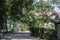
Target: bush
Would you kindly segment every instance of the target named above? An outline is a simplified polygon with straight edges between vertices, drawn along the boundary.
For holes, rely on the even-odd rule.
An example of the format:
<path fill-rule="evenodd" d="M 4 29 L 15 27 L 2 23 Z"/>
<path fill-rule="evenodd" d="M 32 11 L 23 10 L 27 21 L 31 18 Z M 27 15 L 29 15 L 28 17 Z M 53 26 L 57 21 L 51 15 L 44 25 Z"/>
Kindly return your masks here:
<path fill-rule="evenodd" d="M 56 38 L 57 37 L 56 34 L 56 30 L 45 28 L 34 27 L 30 27 L 29 31 L 30 29 L 30 35 L 36 37 L 40 37 L 38 38 L 43 39 L 46 38 L 44 39 L 49 38 L 47 39 L 52 38 Z"/>
<path fill-rule="evenodd" d="M 44 37 L 43 33 L 44 35 L 44 30 L 43 29 L 45 28 L 36 27 L 30 27 L 29 31 L 30 29 L 30 35 L 36 37 L 40 37 L 42 40 Z"/>
<path fill-rule="evenodd" d="M 40 33 L 39 38 L 42 39 L 44 38 L 44 28 L 38 28 L 40 29 Z"/>
<path fill-rule="evenodd" d="M 39 27 L 30 27 L 29 31 L 30 29 L 30 35 L 36 37 L 37 37 L 41 34 L 39 32 Z"/>
<path fill-rule="evenodd" d="M 29 26 L 30 27 L 28 24 L 24 23 L 21 22 L 21 31 L 25 31 L 29 30 Z"/>
<path fill-rule="evenodd" d="M 52 38 L 56 38 L 57 37 L 56 34 L 56 30 L 50 29 L 46 29 L 45 32 L 45 37 Z"/>

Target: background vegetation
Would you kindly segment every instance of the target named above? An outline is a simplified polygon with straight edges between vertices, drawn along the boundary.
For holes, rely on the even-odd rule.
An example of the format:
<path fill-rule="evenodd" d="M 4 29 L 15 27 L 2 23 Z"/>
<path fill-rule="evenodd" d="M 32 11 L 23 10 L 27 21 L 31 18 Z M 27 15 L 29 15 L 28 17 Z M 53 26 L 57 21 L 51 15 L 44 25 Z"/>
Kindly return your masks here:
<path fill-rule="evenodd" d="M 8 31 L 14 31 L 14 30 L 16 31 L 17 30 L 18 31 L 18 29 L 20 27 L 22 31 L 27 30 L 30 28 L 30 30 L 31 32 L 33 31 L 36 33 L 34 36 L 41 36 L 39 35 L 39 29 L 41 31 L 40 33 L 41 33 L 42 36 L 42 33 L 44 33 L 45 29 L 44 29 L 45 23 L 47 23 L 47 25 L 46 26 L 48 27 L 48 23 L 51 22 L 51 17 L 50 16 L 44 15 L 43 16 L 36 16 L 33 14 L 34 12 L 49 12 L 49 11 L 54 11 L 52 6 L 46 1 L 41 0 L 38 2 L 35 3 L 34 0 L 0 0 L 0 29 L 2 31 L 3 30 L 4 33 L 4 30 L 5 30 L 5 32 L 8 32 Z M 59 0 L 51 0 L 51 2 L 56 3 L 56 4 L 59 4 L 60 2 Z M 51 30 L 50 29 L 46 28 L 47 31 L 47 33 L 45 33 L 49 35 L 50 32 L 51 32 Z M 17 27 L 16 25 L 20 24 L 18 28 Z M 53 34 L 53 32 L 55 32 L 54 29 L 52 31 L 53 31 L 51 34 Z M 40 28 L 42 28 L 42 32 Z M 38 27 L 37 29 L 35 27 Z M 17 29 L 15 30 L 16 27 Z M 55 25 L 53 24 L 53 26 Z M 33 29 L 31 27 L 33 27 Z M 9 30 L 9 28 L 11 29 Z M 50 1 L 50 0 L 47 0 Z M 25 28 L 27 28 L 25 29 Z M 55 28 L 55 27 L 54 27 Z M 36 30 L 35 29 L 36 29 Z M 48 31 L 49 30 L 49 31 Z M 36 35 L 37 34 L 37 35 Z"/>

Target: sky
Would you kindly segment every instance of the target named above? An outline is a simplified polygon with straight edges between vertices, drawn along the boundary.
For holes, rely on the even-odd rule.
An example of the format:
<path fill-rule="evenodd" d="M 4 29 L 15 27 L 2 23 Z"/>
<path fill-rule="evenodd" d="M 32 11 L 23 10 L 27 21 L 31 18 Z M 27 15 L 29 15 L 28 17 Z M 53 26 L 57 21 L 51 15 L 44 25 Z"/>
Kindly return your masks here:
<path fill-rule="evenodd" d="M 38 2 L 39 2 L 39 0 L 35 0 Z M 48 0 L 43 0 L 46 1 Z"/>
<path fill-rule="evenodd" d="M 58 7 L 54 7 L 54 9 L 56 12 L 60 11 L 60 9 Z"/>
<path fill-rule="evenodd" d="M 38 2 L 39 2 L 39 0 L 35 0 Z"/>

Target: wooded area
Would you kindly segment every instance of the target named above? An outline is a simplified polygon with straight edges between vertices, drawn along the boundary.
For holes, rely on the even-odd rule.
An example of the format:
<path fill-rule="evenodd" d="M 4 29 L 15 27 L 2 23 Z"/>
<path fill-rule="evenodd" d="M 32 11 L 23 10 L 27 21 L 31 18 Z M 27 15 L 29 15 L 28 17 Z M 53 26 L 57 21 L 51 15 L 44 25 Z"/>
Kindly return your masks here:
<path fill-rule="evenodd" d="M 34 15 L 35 12 L 45 12 L 46 14 L 47 12 L 56 12 L 53 10 L 53 6 L 51 6 L 48 2 L 54 3 L 53 4 L 56 3 L 56 4 L 59 4 L 60 3 L 60 0 L 47 0 L 47 1 L 41 0 L 39 2 L 36 2 L 36 0 L 0 0 L 0 32 L 1 32 L 1 30 L 7 30 L 5 32 L 8 32 L 9 29 L 8 29 L 8 26 L 7 25 L 8 23 L 7 23 L 7 20 L 12 20 L 13 23 L 14 25 L 13 30 L 14 30 L 14 28 L 17 22 L 21 23 L 21 26 L 22 26 L 21 28 L 22 28 L 21 30 L 23 31 L 23 29 L 24 29 L 25 26 L 27 26 L 28 28 L 27 30 L 29 30 L 30 27 L 34 27 L 34 26 L 37 27 L 38 26 L 38 27 L 44 27 L 44 23 L 47 23 L 48 24 L 49 22 L 52 22 L 53 23 L 52 21 L 54 21 L 55 19 L 53 20 L 53 19 L 51 19 L 51 16 L 43 15 L 43 16 L 36 16 Z M 24 25 L 24 28 L 23 25 Z M 57 16 L 56 16 L 57 17 Z M 52 20 L 52 21 L 51 21 Z M 53 24 L 54 25 L 54 24 Z M 23 27 L 23 28 L 22 27 Z"/>

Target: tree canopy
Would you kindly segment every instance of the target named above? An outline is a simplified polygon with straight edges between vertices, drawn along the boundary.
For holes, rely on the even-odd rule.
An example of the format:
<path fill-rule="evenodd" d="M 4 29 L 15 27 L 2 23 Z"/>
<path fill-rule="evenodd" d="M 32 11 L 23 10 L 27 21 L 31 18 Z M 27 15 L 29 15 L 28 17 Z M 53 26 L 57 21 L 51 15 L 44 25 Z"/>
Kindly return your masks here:
<path fill-rule="evenodd" d="M 60 4 L 60 0 L 52 0 L 53 4 L 54 3 Z"/>
<path fill-rule="evenodd" d="M 0 27 L 2 27 L 2 26 L 4 27 L 7 28 L 7 21 L 9 19 L 13 20 L 14 22 L 19 21 L 23 23 L 26 23 L 27 25 L 29 25 L 29 26 L 38 25 L 44 22 L 42 20 L 47 20 L 47 16 L 38 16 L 38 18 L 36 18 L 36 16 L 33 13 L 35 12 L 48 12 L 48 11 L 52 11 L 52 8 L 51 5 L 48 4 L 48 2 L 45 2 L 45 1 L 39 1 L 39 2 L 37 2 L 35 4 L 33 4 L 33 0 L 0 0 L 0 10 L 1 12 L 0 12 L 0 19 L 2 19 L 0 20 L 0 24 L 1 26 Z M 40 23 L 40 22 L 42 22 Z M 41 26 L 41 25 L 40 25 Z"/>
<path fill-rule="evenodd" d="M 25 16 L 29 16 L 27 15 L 29 11 L 33 9 L 31 8 L 33 3 L 33 0 L 0 0 L 0 28 L 4 29 L 3 28 L 3 27 L 7 28 L 7 20 L 10 19 L 14 21 L 15 21 L 19 20 L 20 22 L 20 20 L 23 21 L 25 21 L 23 20 L 29 18 Z M 26 12 L 27 14 L 24 14 L 23 10 L 27 11 Z M 25 10 L 25 9 L 26 9 L 27 10 Z"/>
<path fill-rule="evenodd" d="M 41 12 L 45 12 L 52 11 L 52 7 L 49 3 L 42 0 L 40 1 L 35 3 L 34 6 L 36 11 Z"/>

